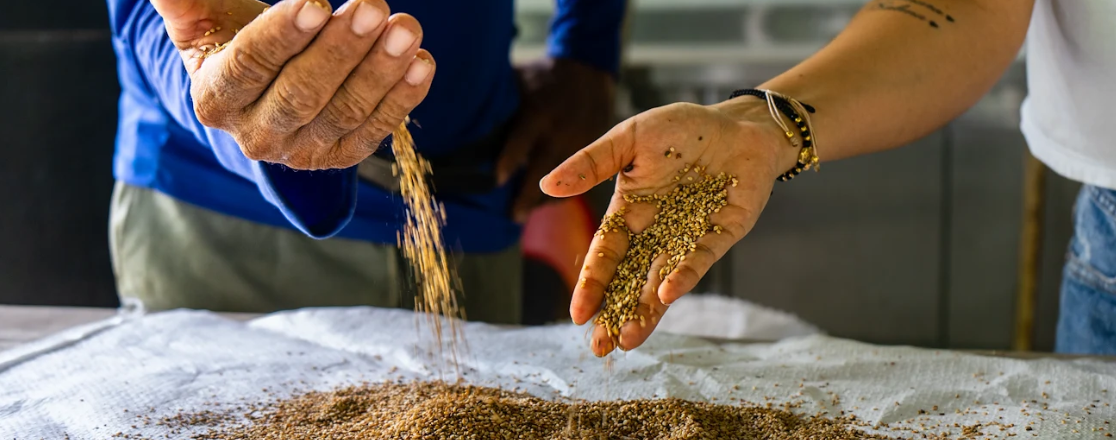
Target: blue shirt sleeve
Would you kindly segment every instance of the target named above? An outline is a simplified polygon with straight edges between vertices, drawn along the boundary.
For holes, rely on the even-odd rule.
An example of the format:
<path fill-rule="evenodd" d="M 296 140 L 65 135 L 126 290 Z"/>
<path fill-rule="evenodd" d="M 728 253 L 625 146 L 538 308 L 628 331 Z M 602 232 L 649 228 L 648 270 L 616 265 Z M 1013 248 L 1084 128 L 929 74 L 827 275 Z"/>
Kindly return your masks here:
<path fill-rule="evenodd" d="M 165 30 L 163 21 L 148 0 L 108 0 L 110 18 L 117 54 L 139 74 L 138 82 L 122 84 L 123 93 L 142 93 L 156 98 L 173 121 L 194 135 L 201 144 L 210 146 L 220 163 L 227 169 L 256 183 L 263 196 L 280 210 L 297 229 L 314 238 L 328 238 L 343 229 L 353 217 L 356 208 L 357 176 L 356 167 L 343 170 L 319 171 L 296 171 L 281 165 L 250 160 L 244 156 L 235 140 L 226 132 L 201 125 L 195 114 L 190 89 L 190 81 L 180 56 Z M 131 87 L 147 90 L 127 90 Z"/>
<path fill-rule="evenodd" d="M 617 76 L 619 64 L 621 28 L 626 8 L 627 0 L 556 0 L 556 11 L 550 26 L 550 32 L 548 40 L 548 52 L 551 57 L 573 59 Z"/>

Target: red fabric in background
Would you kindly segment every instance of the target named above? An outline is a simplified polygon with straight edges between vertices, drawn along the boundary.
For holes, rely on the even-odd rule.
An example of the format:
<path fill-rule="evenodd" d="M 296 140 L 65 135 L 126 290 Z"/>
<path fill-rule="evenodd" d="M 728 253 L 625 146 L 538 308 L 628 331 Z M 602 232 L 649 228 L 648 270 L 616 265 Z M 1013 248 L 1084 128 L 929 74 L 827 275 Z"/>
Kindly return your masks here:
<path fill-rule="evenodd" d="M 587 252 L 598 222 L 584 196 L 578 196 L 546 204 L 536 209 L 528 219 L 523 231 L 522 246 L 524 257 L 543 262 L 552 268 L 561 278 L 566 285 L 566 291 L 571 293 L 577 282 L 581 264 Z"/>

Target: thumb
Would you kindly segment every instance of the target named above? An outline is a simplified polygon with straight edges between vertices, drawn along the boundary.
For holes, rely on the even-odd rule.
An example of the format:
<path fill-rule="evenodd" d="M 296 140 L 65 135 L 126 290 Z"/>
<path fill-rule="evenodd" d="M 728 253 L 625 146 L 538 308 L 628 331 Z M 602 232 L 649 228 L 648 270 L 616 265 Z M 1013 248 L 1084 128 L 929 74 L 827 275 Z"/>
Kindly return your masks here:
<path fill-rule="evenodd" d="M 171 40 L 178 44 L 182 43 L 186 40 L 193 40 L 205 32 L 200 23 L 204 19 L 212 19 L 216 17 L 206 17 L 209 8 L 200 1 L 190 0 L 151 0 L 152 5 L 163 20 Z"/>
<path fill-rule="evenodd" d="M 540 180 L 540 188 L 546 194 L 553 197 L 569 197 L 584 193 L 620 171 L 634 160 L 634 142 L 635 124 L 634 119 L 629 119 L 618 125 L 590 145 L 580 150 Z"/>
<path fill-rule="evenodd" d="M 158 14 L 166 20 L 175 20 L 180 19 L 191 11 L 198 9 L 198 2 L 194 1 L 174 0 L 151 0 L 151 4 L 156 10 Z"/>
<path fill-rule="evenodd" d="M 233 2 L 224 2 L 219 7 L 211 1 L 197 0 L 151 0 L 152 5 L 163 20 L 169 36 L 174 43 L 181 48 L 190 45 L 193 41 L 208 35 L 207 31 L 223 26 L 226 28 L 224 41 L 231 40 L 234 28 L 242 27 L 268 9 L 269 5 L 257 0 L 244 0 Z M 277 3 L 276 8 L 290 8 L 289 2 Z"/>

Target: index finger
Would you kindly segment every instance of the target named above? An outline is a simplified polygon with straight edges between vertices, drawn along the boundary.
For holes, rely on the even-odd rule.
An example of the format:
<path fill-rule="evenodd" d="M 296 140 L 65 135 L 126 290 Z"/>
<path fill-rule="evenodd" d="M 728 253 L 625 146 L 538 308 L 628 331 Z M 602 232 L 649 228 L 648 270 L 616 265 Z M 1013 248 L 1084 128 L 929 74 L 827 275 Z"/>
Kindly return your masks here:
<path fill-rule="evenodd" d="M 602 307 L 608 286 L 612 282 L 618 268 L 624 260 L 629 249 L 631 233 L 639 233 L 652 223 L 659 209 L 653 205 L 642 203 L 629 204 L 622 193 L 614 192 L 605 220 L 592 242 L 571 301 L 571 316 L 578 325 L 586 322 Z"/>
<path fill-rule="evenodd" d="M 329 19 L 331 15 L 328 2 L 312 0 L 291 0 L 281 2 L 270 8 L 239 31 L 225 49 L 211 56 L 197 72 L 206 79 L 192 82 L 197 92 L 196 102 L 221 102 L 223 107 L 231 109 L 242 109 L 255 102 L 276 78 L 284 65 L 308 46 Z"/>
<path fill-rule="evenodd" d="M 572 295 L 570 309 L 571 317 L 576 324 L 581 325 L 593 318 L 602 305 L 605 291 L 628 248 L 629 242 L 629 235 L 624 229 L 616 230 L 600 228 L 594 236 L 579 275 L 579 280 Z M 607 212 L 606 217 L 620 213 L 626 203 L 618 193 L 614 195 Z"/>
<path fill-rule="evenodd" d="M 540 180 L 540 187 L 545 194 L 554 197 L 568 197 L 582 194 L 612 176 L 615 175 L 634 160 L 634 144 L 636 123 L 634 117 L 616 126 L 596 141 L 577 152 Z"/>
<path fill-rule="evenodd" d="M 594 330 L 591 348 L 596 356 L 600 357 L 606 355 L 614 349 L 631 350 L 643 344 L 657 326 L 660 319 L 665 313 L 668 306 L 660 302 L 656 293 L 663 281 L 659 276 L 659 271 L 666 263 L 669 256 L 663 253 L 655 258 L 641 288 L 638 303 L 635 309 L 635 319 L 620 323 L 619 333 L 611 333 L 600 324 Z"/>

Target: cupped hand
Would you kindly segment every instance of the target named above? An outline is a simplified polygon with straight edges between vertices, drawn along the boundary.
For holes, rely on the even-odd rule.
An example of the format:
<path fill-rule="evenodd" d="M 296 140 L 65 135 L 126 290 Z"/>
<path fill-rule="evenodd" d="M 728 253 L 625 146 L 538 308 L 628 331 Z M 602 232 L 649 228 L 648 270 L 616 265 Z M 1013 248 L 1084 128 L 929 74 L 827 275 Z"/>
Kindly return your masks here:
<path fill-rule="evenodd" d="M 336 11 L 330 11 L 328 1 L 284 0 L 270 8 L 257 0 L 155 0 L 151 1 L 164 20 L 169 36 L 180 52 L 190 79 L 194 109 L 200 123 L 231 133 L 248 159 L 284 164 L 295 169 L 330 169 L 351 167 L 372 154 L 379 145 L 427 95 L 435 69 L 432 56 L 421 48 L 422 28 L 414 17 L 404 14 L 392 15 L 384 0 L 351 0 Z"/>
<path fill-rule="evenodd" d="M 596 355 L 603 357 L 617 347 L 627 350 L 640 346 L 653 331 L 670 304 L 694 288 L 714 263 L 751 230 L 770 195 L 776 178 L 795 163 L 797 153 L 769 114 L 765 102 L 751 97 L 744 97 L 713 106 L 675 104 L 647 111 L 619 124 L 601 138 L 576 153 L 540 181 L 540 188 L 553 197 L 567 197 L 583 193 L 613 176 L 617 177 L 615 192 L 608 210 L 609 215 L 625 207 L 624 218 L 630 230 L 637 233 L 653 223 L 656 210 L 652 204 L 627 204 L 624 195 L 666 194 L 687 181 L 674 178 L 689 164 L 704 167 L 707 174 L 725 173 L 736 177 L 737 183 L 728 189 L 728 204 L 708 217 L 711 222 L 721 227 L 722 234 L 705 234 L 697 243 L 696 249 L 662 280 L 658 276 L 666 258 L 655 258 L 642 290 L 637 311 L 644 325 L 633 320 L 623 324 L 617 337 L 612 337 L 600 324 L 594 329 L 590 346 Z M 605 291 L 628 247 L 627 234 L 613 232 L 595 235 L 580 275 L 581 280 L 573 293 L 570 312 L 574 322 L 580 325 L 592 319 L 602 306 Z"/>

